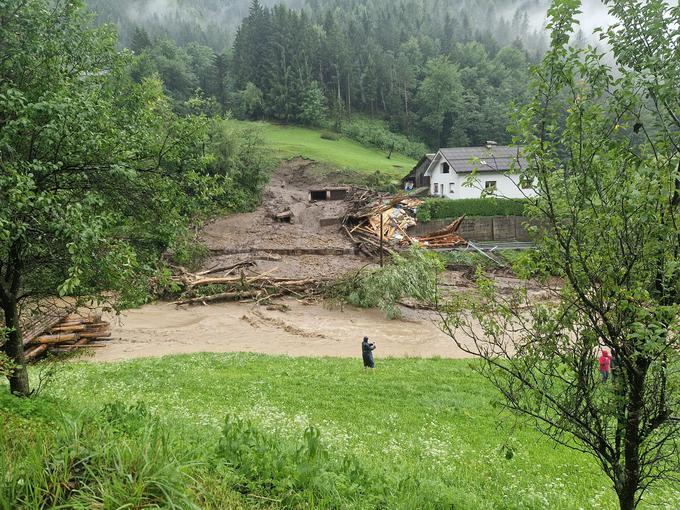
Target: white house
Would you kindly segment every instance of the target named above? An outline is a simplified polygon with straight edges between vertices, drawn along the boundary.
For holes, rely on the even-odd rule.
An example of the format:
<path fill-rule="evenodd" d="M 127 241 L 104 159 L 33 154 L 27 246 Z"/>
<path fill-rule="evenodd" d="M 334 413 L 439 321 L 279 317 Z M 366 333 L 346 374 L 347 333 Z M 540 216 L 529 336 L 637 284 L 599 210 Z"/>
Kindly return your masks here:
<path fill-rule="evenodd" d="M 430 178 L 430 195 L 455 199 L 480 198 L 483 190 L 500 198 L 522 198 L 536 195 L 530 182 L 520 182 L 520 169 L 526 168 L 526 161 L 521 154 L 521 148 L 504 146 L 498 146 L 489 141 L 485 147 L 442 148 L 436 154 L 423 175 Z"/>

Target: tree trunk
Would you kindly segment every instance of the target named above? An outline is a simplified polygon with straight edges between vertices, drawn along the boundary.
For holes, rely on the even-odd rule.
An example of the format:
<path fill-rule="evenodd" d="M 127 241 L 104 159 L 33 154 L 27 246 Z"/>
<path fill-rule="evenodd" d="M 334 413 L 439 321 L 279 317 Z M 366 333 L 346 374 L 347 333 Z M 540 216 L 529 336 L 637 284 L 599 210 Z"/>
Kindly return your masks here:
<path fill-rule="evenodd" d="M 347 77 L 347 109 L 348 117 L 351 118 L 352 111 L 351 102 L 351 90 L 350 75 L 348 72 Z"/>
<path fill-rule="evenodd" d="M 626 408 L 625 441 L 623 454 L 624 460 L 624 468 L 616 488 L 621 510 L 634 510 L 636 506 L 636 496 L 640 483 L 640 453 L 641 433 L 640 426 L 641 414 L 644 404 L 644 383 L 649 364 L 644 360 L 639 360 L 637 370 L 629 372 L 630 383 L 629 398 Z"/>
<path fill-rule="evenodd" d="M 10 328 L 7 341 L 3 349 L 6 354 L 17 366 L 12 375 L 8 377 L 10 384 L 10 389 L 12 393 L 23 396 L 28 396 L 30 392 L 28 374 L 24 352 L 23 342 L 16 297 L 4 295 L 2 301 L 2 307 L 4 314 L 6 327 Z"/>
<path fill-rule="evenodd" d="M 631 495 L 626 492 L 618 494 L 619 503 L 620 507 L 620 510 L 635 510 L 635 502 L 634 493 Z"/>
<path fill-rule="evenodd" d="M 408 94 L 407 83 L 405 82 L 403 83 L 404 91 L 404 102 L 406 121 L 406 130 L 410 137 L 410 116 L 409 105 Z"/>

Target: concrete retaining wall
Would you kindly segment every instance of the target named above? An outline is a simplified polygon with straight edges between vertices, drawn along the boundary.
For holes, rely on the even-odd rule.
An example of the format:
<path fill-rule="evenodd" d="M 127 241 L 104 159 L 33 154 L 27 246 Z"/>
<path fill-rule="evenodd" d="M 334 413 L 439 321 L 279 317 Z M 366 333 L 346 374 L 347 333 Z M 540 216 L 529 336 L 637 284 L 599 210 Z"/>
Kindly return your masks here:
<path fill-rule="evenodd" d="M 492 241 L 505 242 L 529 242 L 530 238 L 525 225 L 533 223 L 528 218 L 521 216 L 495 216 L 491 217 L 466 217 L 457 232 L 466 239 L 475 242 Z M 434 220 L 426 223 L 420 223 L 408 230 L 408 234 L 413 237 L 422 236 L 444 228 L 452 222 L 454 218 Z"/>
<path fill-rule="evenodd" d="M 357 248 L 291 248 L 268 247 L 236 247 L 232 248 L 210 248 L 211 255 L 230 255 L 239 254 L 262 253 L 281 255 L 299 256 L 304 255 L 321 255 L 326 256 L 330 255 L 341 256 L 350 256 L 359 254 Z"/>

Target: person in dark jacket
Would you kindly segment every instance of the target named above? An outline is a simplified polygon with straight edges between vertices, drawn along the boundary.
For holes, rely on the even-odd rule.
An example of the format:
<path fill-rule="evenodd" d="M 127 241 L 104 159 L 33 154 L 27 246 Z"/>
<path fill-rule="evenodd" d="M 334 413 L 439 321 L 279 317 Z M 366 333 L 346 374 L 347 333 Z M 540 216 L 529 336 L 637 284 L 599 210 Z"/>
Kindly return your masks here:
<path fill-rule="evenodd" d="M 368 337 L 364 337 L 362 343 L 362 353 L 364 368 L 373 368 L 375 367 L 373 355 L 373 350 L 375 350 L 376 346 L 374 343 L 370 343 Z"/>

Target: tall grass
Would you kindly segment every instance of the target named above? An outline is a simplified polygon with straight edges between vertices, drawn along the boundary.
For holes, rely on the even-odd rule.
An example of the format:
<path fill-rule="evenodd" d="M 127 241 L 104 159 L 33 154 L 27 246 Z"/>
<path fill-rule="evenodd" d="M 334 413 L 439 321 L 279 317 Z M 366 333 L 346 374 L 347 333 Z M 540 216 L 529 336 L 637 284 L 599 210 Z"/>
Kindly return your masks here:
<path fill-rule="evenodd" d="M 248 421 L 227 416 L 218 453 L 219 458 L 235 471 L 235 488 L 246 494 L 258 494 L 269 498 L 285 508 L 319 507 L 324 508 L 351 508 L 360 507 L 363 500 L 367 499 L 371 491 L 371 478 L 354 457 L 348 456 L 338 460 L 321 442 L 319 430 L 313 427 L 306 428 L 301 443 L 283 441 L 275 436 L 261 431 Z"/>
<path fill-rule="evenodd" d="M 4 475 L 0 480 L 0 510 L 55 508 L 86 509 L 152 508 L 185 509 L 199 508 L 191 502 L 185 488 L 188 484 L 187 471 L 194 462 L 188 452 L 174 444 L 167 428 L 158 418 L 146 412 L 143 406 L 127 406 L 120 404 L 110 404 L 98 413 L 74 416 L 57 415 L 41 425 L 39 433 L 32 433 L 30 423 L 17 421 L 3 427 L 3 438 L 14 436 L 16 441 L 1 441 L 0 466 Z M 33 436 L 27 441 L 23 435 L 27 433 Z"/>
<path fill-rule="evenodd" d="M 359 510 L 382 509 L 450 509 L 468 498 L 440 484 L 428 484 L 426 479 L 420 479 L 403 470 L 369 469 L 354 455 L 336 453 L 321 441 L 321 432 L 313 426 L 308 427 L 298 441 L 282 441 L 280 437 L 263 432 L 249 421 L 227 416 L 217 457 L 235 471 L 234 486 L 244 494 L 257 495 L 286 509 L 310 508 Z"/>
<path fill-rule="evenodd" d="M 416 476 L 408 470 L 391 470 L 388 465 L 370 469 L 354 454 L 337 452 L 322 440 L 322 432 L 311 425 L 298 437 L 286 438 L 261 429 L 251 421 L 228 415 L 220 439 L 198 447 L 140 404 L 128 405 L 117 402 L 104 406 L 101 410 L 69 416 L 53 408 L 38 425 L 16 415 L 4 423 L 0 452 L 0 510 L 76 509 L 185 509 L 258 508 L 262 506 L 278 509 L 329 509 L 368 510 L 377 508 L 414 510 L 423 508 L 446 509 L 465 499 L 441 483 L 429 484 L 428 491 Z M 18 414 L 22 414 L 22 402 L 14 401 L 12 405 L 19 405 Z M 17 441 L 8 441 L 14 435 Z"/>

